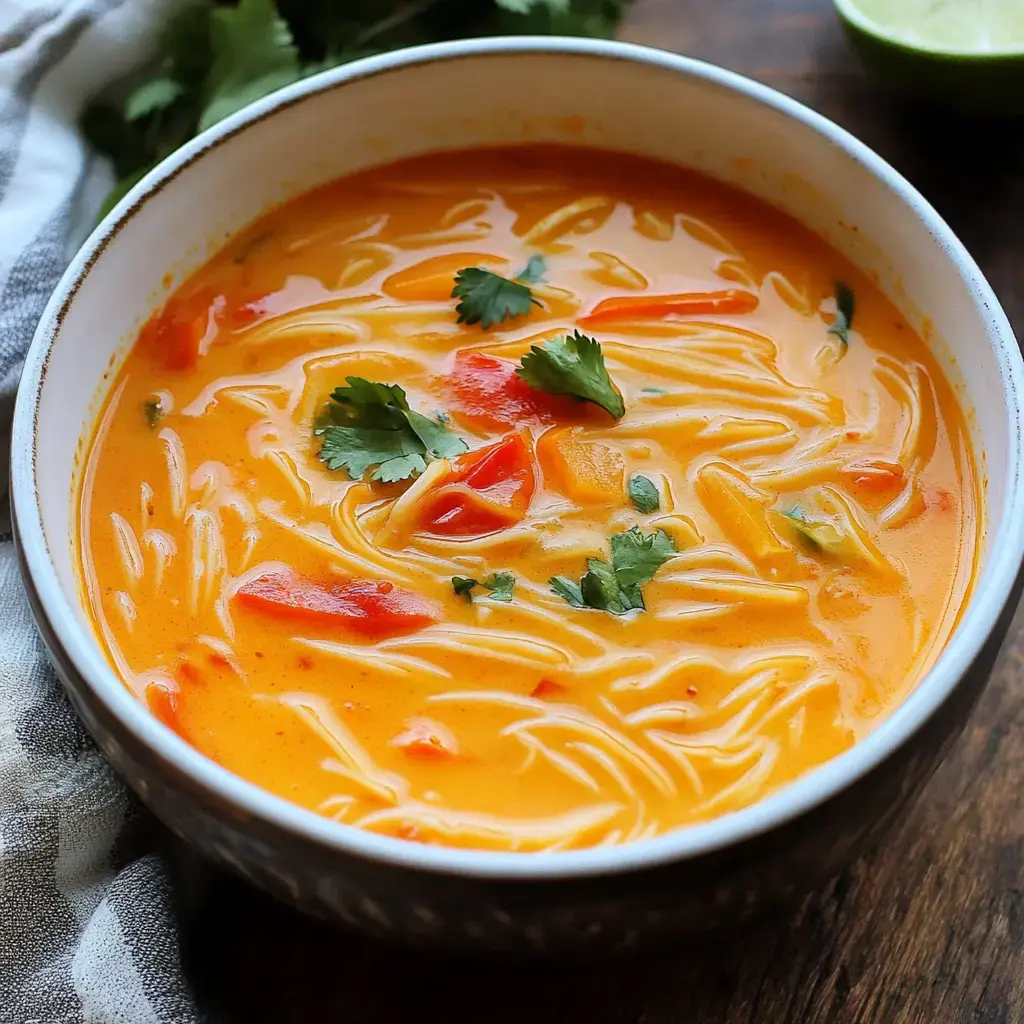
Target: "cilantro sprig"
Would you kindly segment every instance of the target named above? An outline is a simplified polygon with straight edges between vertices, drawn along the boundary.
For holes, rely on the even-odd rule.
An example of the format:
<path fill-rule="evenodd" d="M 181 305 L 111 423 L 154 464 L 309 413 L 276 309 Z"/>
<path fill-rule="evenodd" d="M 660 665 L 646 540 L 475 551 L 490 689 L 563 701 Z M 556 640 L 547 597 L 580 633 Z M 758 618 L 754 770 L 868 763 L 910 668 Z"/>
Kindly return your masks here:
<path fill-rule="evenodd" d="M 628 0 L 487 0 L 422 0 L 416 3 L 375 0 L 360 3 L 301 0 L 194 0 L 168 22 L 153 63 L 128 93 L 114 91 L 86 110 L 82 126 L 94 147 L 113 160 L 119 181 L 107 202 L 107 209 L 154 165 L 201 130 L 263 95 L 315 72 L 358 58 L 398 47 L 448 38 L 454 33 L 487 35 L 538 34 L 610 36 Z"/>
<path fill-rule="evenodd" d="M 473 589 L 479 586 L 490 591 L 490 599 L 504 603 L 511 602 L 516 581 L 512 573 L 505 571 L 499 571 L 481 581 L 472 578 L 455 576 L 451 580 L 454 593 L 460 596 L 464 596 L 471 602 Z"/>
<path fill-rule="evenodd" d="M 330 402 L 314 427 L 314 434 L 323 438 L 319 456 L 330 470 L 344 469 L 352 479 L 361 479 L 369 468 L 376 467 L 371 479 L 388 483 L 401 481 L 424 471 L 428 460 L 455 456 L 467 450 L 466 443 L 440 423 L 412 410 L 403 389 L 397 385 L 377 383 L 358 377 L 346 377 L 347 387 L 336 388 L 330 396 Z"/>
<path fill-rule="evenodd" d="M 621 394 L 608 373 L 600 344 L 594 339 L 575 331 L 572 335 L 547 341 L 542 346 L 534 345 L 522 358 L 516 374 L 534 389 L 557 395 L 567 395 L 599 405 L 617 420 L 625 414 L 625 405 Z"/>
<path fill-rule="evenodd" d="M 461 299 L 456 307 L 458 322 L 473 326 L 479 323 L 483 330 L 489 330 L 492 326 L 527 314 L 532 305 L 540 306 L 540 301 L 534 298 L 528 284 L 506 278 L 489 270 L 477 267 L 467 267 L 458 271 L 451 297 Z"/>
<path fill-rule="evenodd" d="M 588 607 L 619 615 L 635 610 L 645 610 L 642 587 L 675 552 L 675 546 L 671 538 L 661 529 L 645 535 L 638 526 L 614 535 L 610 539 L 611 562 L 593 558 L 587 560 L 587 572 L 577 584 L 565 576 L 554 576 L 550 581 L 552 591 L 576 608 Z"/>

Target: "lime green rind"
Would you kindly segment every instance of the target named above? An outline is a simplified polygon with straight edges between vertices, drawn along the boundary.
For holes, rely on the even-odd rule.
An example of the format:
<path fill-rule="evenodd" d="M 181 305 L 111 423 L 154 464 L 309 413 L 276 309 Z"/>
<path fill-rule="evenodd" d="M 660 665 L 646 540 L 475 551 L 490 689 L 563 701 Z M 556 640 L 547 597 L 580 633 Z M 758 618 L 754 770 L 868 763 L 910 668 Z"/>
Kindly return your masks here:
<path fill-rule="evenodd" d="M 848 17 L 843 5 L 837 1 L 836 6 L 845 34 L 867 70 L 900 94 L 965 114 L 1007 116 L 1024 114 L 1024 54 L 950 53 L 918 48 L 880 35 Z"/>

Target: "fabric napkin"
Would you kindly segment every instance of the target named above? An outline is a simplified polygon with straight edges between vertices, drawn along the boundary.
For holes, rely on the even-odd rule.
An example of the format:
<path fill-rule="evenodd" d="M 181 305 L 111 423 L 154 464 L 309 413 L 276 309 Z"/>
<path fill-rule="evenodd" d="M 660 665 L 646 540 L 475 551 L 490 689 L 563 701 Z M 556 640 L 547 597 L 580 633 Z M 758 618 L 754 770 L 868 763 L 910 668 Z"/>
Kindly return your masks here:
<path fill-rule="evenodd" d="M 147 821 L 84 731 L 57 680 L 34 629 L 19 576 L 5 499 L 0 524 L 0 867 L 0 1024 L 183 1024 L 199 1020 L 183 976 L 165 866 L 156 852 L 145 853 Z M 0 431 L 0 479 L 6 483 L 11 409 L 23 360 L 39 316 L 71 255 L 87 235 L 112 180 L 106 162 L 89 153 L 75 126 L 83 104 L 146 57 L 174 0 L 0 0 Z"/>

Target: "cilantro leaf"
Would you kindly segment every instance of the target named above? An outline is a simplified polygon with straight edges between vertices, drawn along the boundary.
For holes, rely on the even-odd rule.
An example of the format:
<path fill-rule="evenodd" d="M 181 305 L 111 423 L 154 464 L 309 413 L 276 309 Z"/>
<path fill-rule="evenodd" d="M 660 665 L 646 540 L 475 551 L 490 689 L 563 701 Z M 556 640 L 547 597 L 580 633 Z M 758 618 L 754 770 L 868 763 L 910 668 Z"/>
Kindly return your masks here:
<path fill-rule="evenodd" d="M 431 419 L 419 413 L 409 410 L 406 415 L 409 425 L 419 438 L 428 453 L 435 458 L 447 458 L 457 456 L 468 448 L 462 439 L 448 431 L 444 424 Z"/>
<path fill-rule="evenodd" d="M 676 551 L 670 536 L 660 530 L 646 535 L 637 527 L 610 537 L 611 563 L 594 557 L 587 560 L 587 571 L 578 585 L 564 577 L 553 577 L 550 581 L 553 591 L 575 607 L 588 607 L 619 615 L 634 610 L 645 610 L 645 604 L 641 588 Z"/>
<path fill-rule="evenodd" d="M 319 457 L 330 470 L 345 469 L 352 480 L 360 480 L 369 468 L 377 466 L 372 478 L 387 482 L 393 482 L 412 476 L 426 468 L 423 446 L 415 436 L 400 430 L 337 426 L 328 426 L 322 430 L 323 441 Z"/>
<path fill-rule="evenodd" d="M 534 299 L 528 285 L 507 279 L 483 268 L 467 267 L 458 271 L 451 296 L 460 300 L 456 307 L 458 322 L 470 325 L 480 324 L 483 330 L 488 330 L 496 324 L 527 314 L 532 304 L 540 305 L 539 301 Z"/>
<path fill-rule="evenodd" d="M 854 294 L 850 288 L 841 282 L 837 282 L 835 289 L 836 313 L 835 320 L 828 329 L 827 334 L 835 335 L 840 339 L 844 352 L 848 345 L 849 334 L 852 324 L 855 306 L 855 299 Z"/>
<path fill-rule="evenodd" d="M 515 577 L 512 573 L 505 571 L 499 571 L 482 581 L 482 585 L 491 591 L 490 596 L 492 600 L 506 603 L 512 600 L 515 583 Z"/>
<path fill-rule="evenodd" d="M 146 81 L 130 93 L 125 102 L 124 114 L 127 121 L 135 121 L 155 112 L 167 109 L 183 94 L 184 88 L 176 79 L 168 75 L 164 75 Z"/>
<path fill-rule="evenodd" d="M 522 358 L 520 366 L 515 373 L 534 389 L 560 395 L 568 395 L 599 405 L 618 420 L 624 415 L 625 407 L 621 394 L 612 381 L 606 369 L 600 343 L 576 330 L 573 335 L 545 342 L 543 346 L 534 345 Z"/>
<path fill-rule="evenodd" d="M 253 101 L 302 77 L 298 56 L 288 24 L 280 17 L 272 0 L 241 0 L 235 7 L 215 5 L 210 14 L 210 39 L 214 57 L 202 88 L 204 100 L 197 127 L 201 131 Z"/>
<path fill-rule="evenodd" d="M 465 577 L 452 577 L 453 590 L 456 595 L 464 596 L 472 602 L 472 590 L 478 586 L 482 586 L 491 592 L 489 596 L 493 600 L 505 603 L 511 602 L 515 583 L 515 577 L 512 573 L 505 571 L 500 571 L 493 574 L 483 581 Z"/>
<path fill-rule="evenodd" d="M 465 451 L 467 447 L 463 440 L 450 432 L 441 424 L 411 410 L 405 392 L 400 386 L 379 383 L 356 377 L 347 377 L 347 386 L 335 388 L 330 397 L 331 402 L 314 423 L 314 434 L 323 437 L 319 458 L 332 470 L 345 469 L 351 479 L 361 479 L 369 468 L 376 466 L 372 479 L 388 483 L 401 481 L 424 471 L 429 458 L 451 457 Z"/>
<path fill-rule="evenodd" d="M 585 604 L 580 585 L 563 576 L 556 576 L 549 579 L 549 584 L 556 595 L 561 597 L 574 607 L 583 608 Z"/>
<path fill-rule="evenodd" d="M 643 514 L 649 514 L 658 511 L 660 507 L 660 494 L 655 484 L 648 478 L 639 474 L 635 474 L 630 479 L 628 485 L 628 494 L 635 508 Z"/>
<path fill-rule="evenodd" d="M 591 558 L 587 560 L 588 572 L 581 578 L 580 585 L 581 595 L 586 606 L 616 614 L 621 614 L 633 608 L 633 603 L 625 595 L 612 566 L 603 560 Z"/>
<path fill-rule="evenodd" d="M 612 562 L 617 578 L 623 587 L 637 586 L 650 580 L 663 563 L 669 559 L 676 550 L 670 537 L 661 529 L 645 536 L 639 527 L 634 526 L 627 531 L 613 535 L 610 539 Z"/>
<path fill-rule="evenodd" d="M 543 255 L 539 254 L 534 254 L 529 259 L 524 269 L 517 276 L 517 280 L 528 284 L 541 282 L 546 272 L 546 261 Z"/>

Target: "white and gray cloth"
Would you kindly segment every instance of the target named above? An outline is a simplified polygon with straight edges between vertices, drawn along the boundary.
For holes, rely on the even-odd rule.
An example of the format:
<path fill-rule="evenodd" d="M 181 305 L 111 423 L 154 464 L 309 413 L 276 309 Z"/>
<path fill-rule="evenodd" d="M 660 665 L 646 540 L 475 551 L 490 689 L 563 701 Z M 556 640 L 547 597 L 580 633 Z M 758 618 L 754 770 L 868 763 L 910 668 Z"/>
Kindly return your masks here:
<path fill-rule="evenodd" d="M 167 875 L 159 854 L 145 851 L 147 821 L 85 733 L 54 675 L 32 624 L 18 572 L 4 498 L 0 537 L 0 1014 L 0 1024 L 186 1024 L 200 1020 L 184 979 Z M 69 258 L 87 234 L 112 180 L 108 165 L 88 151 L 75 125 L 84 103 L 147 57 L 173 0 L 0 0 L 0 452 L 0 479 L 6 482 L 10 413 L 24 357 L 40 315 Z"/>

